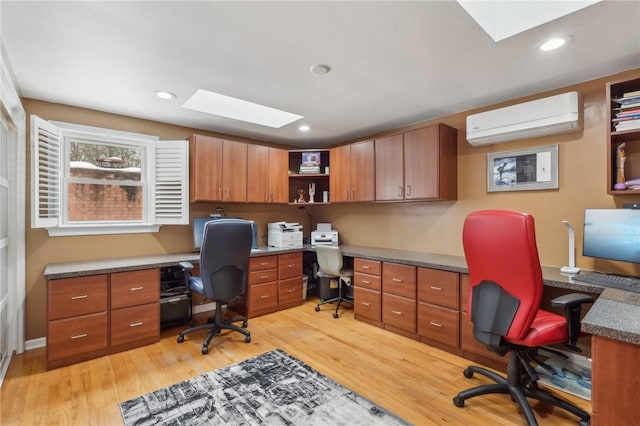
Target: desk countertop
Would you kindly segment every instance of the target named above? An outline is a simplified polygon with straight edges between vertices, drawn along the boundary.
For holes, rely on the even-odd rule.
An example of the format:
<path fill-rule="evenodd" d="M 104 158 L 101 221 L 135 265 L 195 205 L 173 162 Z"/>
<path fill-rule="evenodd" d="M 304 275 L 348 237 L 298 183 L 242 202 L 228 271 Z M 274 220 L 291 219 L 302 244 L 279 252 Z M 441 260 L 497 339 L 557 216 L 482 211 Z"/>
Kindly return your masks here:
<path fill-rule="evenodd" d="M 558 267 L 542 267 L 545 285 L 582 292 L 596 293 L 600 295 L 583 320 L 582 330 L 588 333 L 640 345 L 640 294 L 574 281 L 569 275 L 561 274 Z M 169 266 L 173 266 L 182 261 L 199 262 L 199 253 L 182 253 L 162 255 L 53 264 L 46 266 L 44 276 L 48 279 L 55 279 Z M 341 245 L 342 254 L 349 257 L 356 257 L 464 273 L 468 272 L 464 257 L 458 256 L 411 251 L 347 245 Z M 262 247 L 251 252 L 252 257 L 296 252 L 303 250 L 314 250 L 309 245 L 302 248 L 282 248 Z"/>

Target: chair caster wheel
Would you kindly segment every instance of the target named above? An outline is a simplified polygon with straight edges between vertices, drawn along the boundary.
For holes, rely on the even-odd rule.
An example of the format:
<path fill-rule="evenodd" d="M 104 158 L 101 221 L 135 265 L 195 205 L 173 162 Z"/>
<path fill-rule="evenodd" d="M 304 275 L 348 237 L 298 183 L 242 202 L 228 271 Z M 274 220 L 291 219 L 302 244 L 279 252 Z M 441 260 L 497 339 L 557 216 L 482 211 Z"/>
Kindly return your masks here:
<path fill-rule="evenodd" d="M 468 368 L 463 371 L 463 375 L 467 378 L 472 378 L 474 373 L 473 372 L 473 371 Z"/>
<path fill-rule="evenodd" d="M 588 420 L 580 420 L 579 422 L 579 426 L 590 426 L 590 419 Z"/>
<path fill-rule="evenodd" d="M 458 396 L 456 396 L 453 398 L 453 402 L 456 407 L 464 407 L 465 402 L 466 401 Z"/>
<path fill-rule="evenodd" d="M 202 354 L 205 355 L 209 353 L 209 348 L 207 347 L 203 347 L 201 351 Z"/>
<path fill-rule="evenodd" d="M 246 343 L 250 343 L 251 341 L 251 336 L 245 336 L 245 339 L 244 339 Z"/>
<path fill-rule="evenodd" d="M 177 338 L 177 342 L 179 343 L 183 343 L 184 341 L 184 336 L 182 335 L 178 335 Z"/>
<path fill-rule="evenodd" d="M 317 312 L 320 311 L 320 307 L 317 305 L 315 308 L 316 313 Z"/>
<path fill-rule="evenodd" d="M 243 321 L 242 326 L 242 328 L 246 328 L 248 325 L 248 321 L 244 320 L 246 321 Z"/>
<path fill-rule="evenodd" d="M 333 318 L 337 319 L 339 316 L 337 312 L 334 312 L 333 314 Z"/>

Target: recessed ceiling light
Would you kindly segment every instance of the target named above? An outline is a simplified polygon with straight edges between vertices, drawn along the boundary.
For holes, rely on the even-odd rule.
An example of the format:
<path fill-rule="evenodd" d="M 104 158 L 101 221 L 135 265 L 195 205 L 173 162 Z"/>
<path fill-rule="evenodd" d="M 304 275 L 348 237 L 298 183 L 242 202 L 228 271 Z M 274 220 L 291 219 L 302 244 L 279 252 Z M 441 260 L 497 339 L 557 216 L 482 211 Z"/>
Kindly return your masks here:
<path fill-rule="evenodd" d="M 166 91 L 158 90 L 154 92 L 158 98 L 165 99 L 172 99 L 176 98 L 176 95 L 174 93 Z"/>
<path fill-rule="evenodd" d="M 552 38 L 544 43 L 540 46 L 540 50 L 544 51 L 548 51 L 556 49 L 562 46 L 566 43 L 566 40 L 562 38 Z"/>
<path fill-rule="evenodd" d="M 300 131 L 305 132 L 309 131 L 310 130 L 310 126 L 305 124 L 304 125 L 300 125 L 298 128 Z"/>
<path fill-rule="evenodd" d="M 331 68 L 330 66 L 323 64 L 317 64 L 310 67 L 310 71 L 314 74 L 319 75 L 324 75 L 330 72 Z"/>
<path fill-rule="evenodd" d="M 202 89 L 198 89 L 182 106 L 187 109 L 206 113 L 219 116 L 275 128 L 279 128 L 298 120 L 304 117 L 299 115 L 258 104 Z"/>

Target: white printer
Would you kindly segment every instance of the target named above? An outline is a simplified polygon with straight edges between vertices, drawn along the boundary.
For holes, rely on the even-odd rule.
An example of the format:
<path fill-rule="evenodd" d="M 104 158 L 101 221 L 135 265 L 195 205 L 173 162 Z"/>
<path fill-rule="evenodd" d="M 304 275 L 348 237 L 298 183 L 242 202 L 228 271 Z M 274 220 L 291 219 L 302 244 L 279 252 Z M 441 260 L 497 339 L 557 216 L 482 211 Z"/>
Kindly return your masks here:
<path fill-rule="evenodd" d="M 331 229 L 331 224 L 327 223 L 319 223 L 316 230 L 311 233 L 311 246 L 322 245 L 329 245 L 338 246 L 338 232 Z"/>
<path fill-rule="evenodd" d="M 268 223 L 268 245 L 272 247 L 283 248 L 301 248 L 303 245 L 303 238 L 302 227 L 299 223 L 279 222 Z"/>

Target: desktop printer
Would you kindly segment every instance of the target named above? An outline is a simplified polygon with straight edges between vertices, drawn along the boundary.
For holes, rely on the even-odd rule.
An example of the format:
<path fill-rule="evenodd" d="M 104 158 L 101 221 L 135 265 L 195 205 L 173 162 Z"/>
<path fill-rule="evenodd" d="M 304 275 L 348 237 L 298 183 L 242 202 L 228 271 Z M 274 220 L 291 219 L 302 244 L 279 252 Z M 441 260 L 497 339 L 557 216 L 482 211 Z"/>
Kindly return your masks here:
<path fill-rule="evenodd" d="M 338 246 L 338 232 L 331 229 L 331 224 L 325 223 L 319 223 L 316 230 L 311 233 L 311 246 L 322 245 L 329 245 Z"/>
<path fill-rule="evenodd" d="M 301 248 L 303 245 L 303 240 L 302 225 L 297 223 L 279 222 L 268 223 L 268 245 L 272 247 L 283 248 Z"/>

